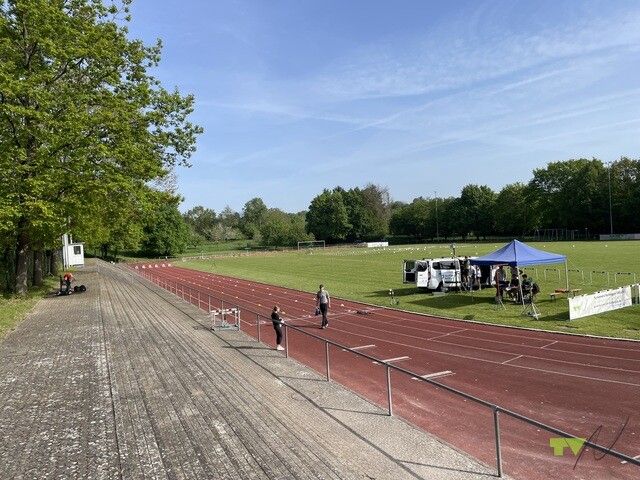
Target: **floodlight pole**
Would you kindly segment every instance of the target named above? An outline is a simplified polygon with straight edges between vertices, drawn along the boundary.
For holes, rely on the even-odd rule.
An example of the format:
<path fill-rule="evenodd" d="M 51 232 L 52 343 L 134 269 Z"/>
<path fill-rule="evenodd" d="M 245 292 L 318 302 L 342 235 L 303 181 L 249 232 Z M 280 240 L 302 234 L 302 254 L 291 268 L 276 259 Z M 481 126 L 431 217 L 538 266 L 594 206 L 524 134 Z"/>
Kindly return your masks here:
<path fill-rule="evenodd" d="M 436 239 L 439 243 L 439 231 L 438 212 L 438 202 L 437 191 L 434 191 L 435 197 L 435 202 L 436 222 Z"/>
<path fill-rule="evenodd" d="M 614 162 L 608 162 L 608 182 L 609 202 L 609 206 L 610 228 L 610 234 L 613 235 L 612 211 L 612 200 L 611 179 L 611 171 L 613 163 Z"/>

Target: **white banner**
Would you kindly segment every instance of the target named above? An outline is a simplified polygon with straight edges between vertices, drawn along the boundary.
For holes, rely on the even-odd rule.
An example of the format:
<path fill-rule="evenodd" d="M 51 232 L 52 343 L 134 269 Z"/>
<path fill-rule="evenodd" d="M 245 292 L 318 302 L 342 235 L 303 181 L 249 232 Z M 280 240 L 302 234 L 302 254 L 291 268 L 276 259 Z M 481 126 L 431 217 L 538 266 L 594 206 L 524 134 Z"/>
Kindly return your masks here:
<path fill-rule="evenodd" d="M 587 295 L 581 295 L 569 299 L 570 320 L 631 306 L 632 304 L 631 286 L 627 286 L 614 289 L 606 290 Z"/>
<path fill-rule="evenodd" d="M 381 241 L 379 242 L 365 242 L 358 244 L 359 247 L 372 248 L 384 247 L 388 247 L 389 243 L 386 241 Z"/>
<path fill-rule="evenodd" d="M 608 240 L 640 240 L 640 233 L 636 233 L 634 234 L 600 234 L 599 237 L 601 241 Z"/>

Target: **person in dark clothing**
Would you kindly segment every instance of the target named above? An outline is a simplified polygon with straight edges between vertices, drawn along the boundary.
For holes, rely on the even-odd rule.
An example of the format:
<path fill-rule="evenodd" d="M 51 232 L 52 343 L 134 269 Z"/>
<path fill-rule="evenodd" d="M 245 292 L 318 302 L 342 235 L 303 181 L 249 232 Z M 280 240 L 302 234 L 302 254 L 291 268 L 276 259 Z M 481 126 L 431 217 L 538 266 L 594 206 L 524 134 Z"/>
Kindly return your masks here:
<path fill-rule="evenodd" d="M 468 256 L 465 256 L 463 261 L 461 263 L 461 287 L 464 291 L 469 288 L 469 278 L 471 265 Z"/>
<path fill-rule="evenodd" d="M 276 335 L 276 350 L 284 350 L 281 344 L 282 340 L 282 326 L 284 323 L 284 321 L 279 314 L 283 313 L 278 306 L 274 306 L 271 316 L 272 321 L 273 325 Z"/>
<path fill-rule="evenodd" d="M 325 290 L 322 284 L 319 286 L 319 290 L 316 295 L 316 305 L 320 310 L 322 314 L 322 321 L 321 328 L 324 329 L 328 327 L 328 320 L 327 316 L 330 305 L 330 297 L 329 293 Z"/>

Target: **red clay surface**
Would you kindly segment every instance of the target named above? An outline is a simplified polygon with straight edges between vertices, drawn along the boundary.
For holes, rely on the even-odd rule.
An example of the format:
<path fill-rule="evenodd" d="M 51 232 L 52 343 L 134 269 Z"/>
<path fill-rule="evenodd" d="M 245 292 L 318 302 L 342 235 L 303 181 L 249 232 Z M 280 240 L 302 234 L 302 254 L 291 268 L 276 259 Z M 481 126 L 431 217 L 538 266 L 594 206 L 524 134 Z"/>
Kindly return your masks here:
<path fill-rule="evenodd" d="M 236 306 L 242 310 L 241 327 L 248 335 L 257 336 L 256 312 L 262 315 L 260 323 L 262 341 L 274 346 L 274 334 L 269 317 L 273 305 L 280 305 L 288 323 L 348 347 L 363 347 L 361 351 L 381 360 L 406 357 L 393 363 L 420 375 L 449 371 L 453 374 L 437 378 L 439 382 L 547 424 L 620 451 L 632 457 L 640 455 L 640 343 L 539 332 L 444 319 L 405 312 L 333 298 L 328 330 L 319 330 L 320 318 L 314 316 L 315 294 L 176 267 L 136 270 L 151 276 L 156 282 L 186 298 L 203 309 Z M 489 409 L 395 371 L 392 375 L 394 413 L 490 465 L 496 465 L 492 413 Z M 501 414 L 500 421 L 504 472 L 514 478 L 611 479 L 640 478 L 640 467 L 586 449 L 578 459 L 567 447 L 563 456 L 554 456 L 548 440 L 555 435 Z M 335 347 L 330 347 L 331 377 L 386 409 L 386 370 L 383 366 Z M 325 343 L 289 329 L 289 356 L 325 374 Z"/>

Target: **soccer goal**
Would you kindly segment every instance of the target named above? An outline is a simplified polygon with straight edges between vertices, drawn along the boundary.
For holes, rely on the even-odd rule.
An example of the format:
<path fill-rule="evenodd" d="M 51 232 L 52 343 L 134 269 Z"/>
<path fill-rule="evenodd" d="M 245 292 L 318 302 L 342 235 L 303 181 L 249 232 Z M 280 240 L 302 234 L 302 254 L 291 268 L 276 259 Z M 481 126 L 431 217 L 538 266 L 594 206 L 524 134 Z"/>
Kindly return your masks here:
<path fill-rule="evenodd" d="M 298 241 L 297 246 L 298 250 L 301 250 L 315 248 L 325 248 L 325 241 L 323 240 L 315 240 L 313 241 Z"/>

